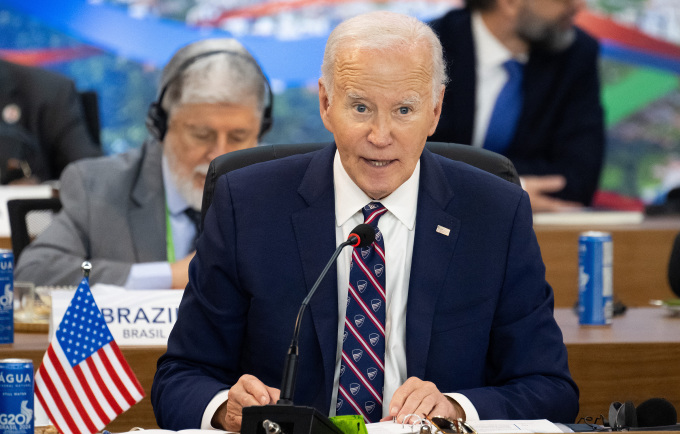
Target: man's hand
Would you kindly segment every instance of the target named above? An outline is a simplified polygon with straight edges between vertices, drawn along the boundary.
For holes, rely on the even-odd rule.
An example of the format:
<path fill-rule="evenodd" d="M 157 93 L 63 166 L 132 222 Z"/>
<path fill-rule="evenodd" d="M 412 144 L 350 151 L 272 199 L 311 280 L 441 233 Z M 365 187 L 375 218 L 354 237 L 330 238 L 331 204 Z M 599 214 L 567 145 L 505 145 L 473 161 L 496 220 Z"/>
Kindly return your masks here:
<path fill-rule="evenodd" d="M 242 422 L 242 409 L 247 406 L 272 404 L 278 401 L 280 393 L 279 389 L 268 387 L 258 379 L 251 375 L 242 375 L 237 382 L 229 391 L 229 397 L 227 401 L 219 407 L 211 421 L 212 426 L 216 428 L 220 428 L 227 431 L 240 431 Z"/>
<path fill-rule="evenodd" d="M 566 179 L 560 175 L 548 175 L 544 176 L 522 176 L 521 180 L 523 188 L 529 195 L 533 212 L 550 211 L 565 211 L 583 208 L 581 203 L 562 200 L 549 196 L 549 193 L 554 193 L 562 190 L 566 185 Z"/>
<path fill-rule="evenodd" d="M 170 264 L 172 277 L 172 289 L 184 289 L 188 283 L 188 269 L 189 265 L 195 254 L 195 250 L 185 257 L 175 262 Z"/>
<path fill-rule="evenodd" d="M 430 416 L 428 417 L 443 416 L 455 420 L 460 417 L 464 419 L 465 415 L 463 410 L 457 402 L 441 393 L 433 383 L 420 380 L 416 377 L 410 377 L 397 389 L 392 398 L 390 405 L 389 417 L 382 420 L 390 420 L 392 417 L 396 417 L 398 422 L 402 422 L 405 417 L 410 414 L 415 414 L 421 417 Z"/>

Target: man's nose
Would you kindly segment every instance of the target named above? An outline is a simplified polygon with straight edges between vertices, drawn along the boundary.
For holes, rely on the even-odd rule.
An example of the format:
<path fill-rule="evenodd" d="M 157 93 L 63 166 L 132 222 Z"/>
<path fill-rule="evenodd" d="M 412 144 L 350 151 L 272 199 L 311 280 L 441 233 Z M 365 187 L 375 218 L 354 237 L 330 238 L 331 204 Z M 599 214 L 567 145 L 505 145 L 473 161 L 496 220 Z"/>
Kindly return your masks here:
<path fill-rule="evenodd" d="M 369 134 L 368 139 L 371 143 L 377 146 L 386 146 L 390 144 L 391 140 L 391 121 L 388 116 L 377 115 L 374 119 L 371 125 L 371 130 Z"/>
<path fill-rule="evenodd" d="M 228 152 L 230 149 L 227 136 L 225 135 L 218 135 L 215 142 L 209 151 L 207 157 L 211 161 L 215 158 Z"/>

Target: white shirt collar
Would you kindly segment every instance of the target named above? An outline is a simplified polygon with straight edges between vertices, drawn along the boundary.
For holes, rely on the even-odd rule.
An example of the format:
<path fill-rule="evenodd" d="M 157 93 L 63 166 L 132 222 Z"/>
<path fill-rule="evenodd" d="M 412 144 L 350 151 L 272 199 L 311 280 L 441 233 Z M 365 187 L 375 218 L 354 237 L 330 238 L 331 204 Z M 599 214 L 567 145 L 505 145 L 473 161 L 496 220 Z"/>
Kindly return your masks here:
<path fill-rule="evenodd" d="M 170 175 L 170 170 L 167 158 L 164 154 L 162 157 L 162 173 L 166 204 L 169 214 L 174 216 L 183 213 L 186 209 L 190 207 L 186 201 L 182 197 L 176 187 Z"/>
<path fill-rule="evenodd" d="M 374 201 L 360 189 L 350 178 L 341 162 L 339 155 L 336 149 L 333 167 L 335 198 L 335 209 L 336 225 L 341 226 L 368 203 Z M 390 195 L 380 200 L 381 204 L 387 208 L 400 222 L 410 230 L 414 229 L 416 216 L 420 171 L 420 161 L 418 161 L 411 177 L 400 186 Z"/>
<path fill-rule="evenodd" d="M 488 68 L 500 66 L 508 60 L 513 58 L 512 52 L 505 47 L 490 31 L 484 22 L 480 12 L 477 11 L 472 13 L 472 27 L 473 39 L 475 46 L 475 51 L 477 54 L 477 66 L 483 68 Z M 527 55 L 516 56 L 516 60 L 525 64 L 528 59 Z"/>

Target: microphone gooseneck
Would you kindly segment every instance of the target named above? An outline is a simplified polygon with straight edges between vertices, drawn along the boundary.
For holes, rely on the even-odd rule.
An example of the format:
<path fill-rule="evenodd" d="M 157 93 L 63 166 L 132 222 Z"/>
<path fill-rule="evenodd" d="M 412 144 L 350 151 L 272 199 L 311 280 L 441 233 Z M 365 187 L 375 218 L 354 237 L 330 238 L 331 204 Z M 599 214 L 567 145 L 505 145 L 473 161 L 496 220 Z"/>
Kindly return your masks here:
<path fill-rule="evenodd" d="M 287 355 L 285 364 L 280 392 L 280 398 L 276 403 L 280 405 L 293 405 L 293 397 L 296 379 L 298 355 L 298 343 L 301 323 L 304 312 L 308 304 L 322 280 L 343 249 L 348 246 L 361 247 L 366 247 L 373 243 L 375 239 L 375 231 L 372 226 L 365 224 L 360 224 L 352 230 L 347 240 L 339 245 L 303 301 L 299 310 L 296 321 L 292 339 Z"/>

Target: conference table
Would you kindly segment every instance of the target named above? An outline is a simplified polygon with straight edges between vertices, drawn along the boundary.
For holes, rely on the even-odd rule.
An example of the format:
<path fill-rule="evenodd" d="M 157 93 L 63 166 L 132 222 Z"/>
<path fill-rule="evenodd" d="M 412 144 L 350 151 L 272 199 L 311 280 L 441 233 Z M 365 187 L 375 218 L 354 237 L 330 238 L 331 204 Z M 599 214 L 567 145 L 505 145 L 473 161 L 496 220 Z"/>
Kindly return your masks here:
<path fill-rule="evenodd" d="M 579 326 L 577 318 L 572 309 L 561 308 L 555 310 L 555 317 L 563 332 L 572 375 L 581 390 L 579 417 L 606 415 L 610 402 L 632 400 L 636 405 L 651 397 L 664 397 L 680 409 L 680 316 L 674 318 L 662 307 L 631 308 L 622 316 L 615 318 L 610 326 L 589 327 Z M 149 398 L 156 362 L 164 351 L 165 347 L 121 347 L 122 351 L 141 383 L 146 393 L 145 398 L 111 423 L 107 429 L 113 432 L 127 431 L 134 427 L 157 428 Z M 0 345 L 1 358 L 15 357 L 32 359 L 36 369 L 39 365 L 48 344 L 47 335 L 38 333 L 17 333 L 13 345 Z"/>

